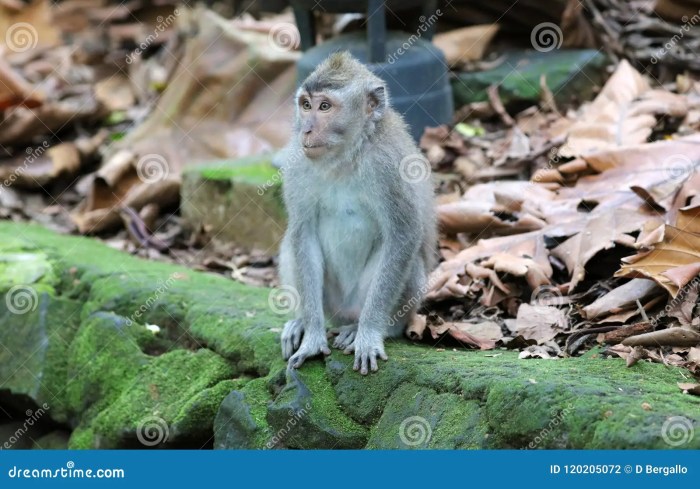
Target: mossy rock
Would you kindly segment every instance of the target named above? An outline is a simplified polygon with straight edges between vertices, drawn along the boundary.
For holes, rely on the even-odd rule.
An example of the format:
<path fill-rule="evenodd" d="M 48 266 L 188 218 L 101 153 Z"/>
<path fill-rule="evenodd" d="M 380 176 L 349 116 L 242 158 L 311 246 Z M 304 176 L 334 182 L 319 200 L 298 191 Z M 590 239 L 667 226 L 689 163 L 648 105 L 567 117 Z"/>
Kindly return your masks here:
<path fill-rule="evenodd" d="M 289 447 L 302 449 L 321 448 L 362 448 L 367 442 L 367 428 L 356 422 L 339 408 L 335 393 L 324 368 L 318 363 L 310 363 L 304 370 L 287 370 L 287 384 L 268 409 L 268 422 L 275 433 L 272 442 L 275 446 Z"/>
<path fill-rule="evenodd" d="M 14 407 L 20 411 L 47 403 L 51 418 L 59 422 L 67 422 L 70 411 L 65 393 L 68 366 L 66 360 L 69 355 L 69 348 L 79 328 L 80 322 L 80 303 L 60 297 L 53 296 L 48 292 L 36 292 L 32 289 L 26 288 L 34 293 L 22 304 L 22 309 L 17 309 L 17 295 L 8 292 L 0 303 L 0 363 L 0 399 L 4 390 L 12 392 Z"/>
<path fill-rule="evenodd" d="M 8 287 L 0 301 L 0 343 L 12 348 L 0 348 L 0 406 L 12 412 L 47 402 L 52 424 L 71 431 L 70 448 L 112 447 L 333 448 L 700 448 L 700 398 L 681 394 L 675 383 L 686 380 L 687 372 L 643 361 L 627 369 L 623 360 L 586 357 L 551 360 L 521 360 L 511 351 L 488 352 L 440 350 L 402 340 L 387 341 L 386 350 L 391 360 L 381 363 L 379 372 L 363 377 L 352 369 L 352 357 L 335 351 L 328 358 L 310 360 L 299 370 L 287 371 L 279 350 L 279 333 L 285 318 L 273 314 L 268 304 L 268 290 L 244 286 L 226 279 L 163 263 L 147 262 L 109 248 L 92 239 L 60 236 L 35 226 L 1 222 L 0 227 L 0 253 L 37 253 L 37 260 L 45 264 L 29 277 L 38 289 L 35 307 L 22 314 L 11 313 L 7 306 Z M 0 283 L 15 284 L 15 279 L 0 276 Z M 31 346 L 40 347 L 34 356 L 25 351 Z M 24 360 L 28 368 L 17 369 Z"/>
<path fill-rule="evenodd" d="M 15 412 L 47 401 L 49 417 L 71 428 L 71 448 L 128 447 L 141 443 L 136 433 L 141 422 L 146 428 L 149 415 L 162 418 L 169 437 L 154 446 L 210 447 L 213 442 L 213 420 L 223 399 L 233 390 L 243 388 L 252 376 L 267 375 L 271 367 L 277 370 L 284 364 L 279 356 L 276 331 L 284 319 L 268 310 L 268 290 L 245 287 L 220 277 L 160 263 L 147 263 L 86 238 L 62 237 L 38 227 L 0 223 L 0 254 L 11 248 L 12 253 L 29 253 L 41 248 L 46 268 L 32 287 L 39 290 L 26 313 L 18 314 L 8 310 L 9 296 L 0 298 L 0 342 L 10 349 L 0 349 L 0 372 L 5 382 L 0 393 L 0 406 L 11 407 Z M 40 280 L 51 273 L 51 287 L 40 289 Z M 16 283 L 4 277 L 9 285 Z"/>
<path fill-rule="evenodd" d="M 266 418 L 268 406 L 273 397 L 266 379 L 260 378 L 249 382 L 239 390 L 232 390 L 221 404 L 214 422 L 214 449 L 258 449 L 274 447 L 273 436 Z"/>
<path fill-rule="evenodd" d="M 272 155 L 253 156 L 231 161 L 218 161 L 186 168 L 183 174 L 180 205 L 183 221 L 189 229 L 201 231 L 220 242 L 247 247 L 273 251 L 277 249 L 286 227 L 286 218 L 282 200 L 281 183 L 281 172 L 272 165 Z"/>
<path fill-rule="evenodd" d="M 575 101 L 581 102 L 592 99 L 596 89 L 603 85 L 606 75 L 605 69 L 609 61 L 604 54 L 596 50 L 560 50 L 542 53 L 537 51 L 516 51 L 505 53 L 500 63 L 494 68 L 483 71 L 472 71 L 458 74 L 452 81 L 453 96 L 457 107 L 474 102 L 488 101 L 488 88 L 495 84 L 498 88 L 499 97 L 506 106 L 513 104 L 538 104 L 542 97 L 542 90 L 540 86 L 540 77 L 545 76 L 547 86 L 554 96 L 557 103 L 567 107 Z"/>
<path fill-rule="evenodd" d="M 230 379 L 234 374 L 232 366 L 221 357 L 206 348 L 195 352 L 176 350 L 154 358 L 139 369 L 135 376 L 130 379 L 126 388 L 122 389 L 118 398 L 96 416 L 90 423 L 94 437 L 93 446 L 100 448 L 132 447 L 136 448 L 151 447 L 207 447 L 213 440 L 213 421 L 220 404 L 229 392 L 237 386 L 236 382 Z"/>

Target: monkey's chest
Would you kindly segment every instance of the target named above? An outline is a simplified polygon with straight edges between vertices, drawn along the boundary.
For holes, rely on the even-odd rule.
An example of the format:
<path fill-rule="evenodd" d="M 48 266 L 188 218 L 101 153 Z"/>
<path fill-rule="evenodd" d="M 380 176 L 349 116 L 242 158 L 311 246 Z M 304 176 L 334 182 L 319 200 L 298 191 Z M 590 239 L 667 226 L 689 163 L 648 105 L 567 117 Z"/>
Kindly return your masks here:
<path fill-rule="evenodd" d="M 378 253 L 380 233 L 379 225 L 367 209 L 355 199 L 350 198 L 342 189 L 326 196 L 320 201 L 319 216 L 319 231 L 324 258 L 326 277 L 332 281 L 338 281 L 353 289 L 362 278 L 368 268 L 372 266 L 373 258 Z"/>

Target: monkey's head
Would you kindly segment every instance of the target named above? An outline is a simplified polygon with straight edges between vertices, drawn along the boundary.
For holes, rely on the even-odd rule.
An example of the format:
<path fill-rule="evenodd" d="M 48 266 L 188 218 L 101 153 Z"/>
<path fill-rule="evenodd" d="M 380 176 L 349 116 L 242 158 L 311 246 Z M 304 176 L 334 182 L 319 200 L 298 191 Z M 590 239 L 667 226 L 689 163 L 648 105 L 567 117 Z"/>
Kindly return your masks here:
<path fill-rule="evenodd" d="M 385 83 L 347 52 L 340 52 L 332 55 L 317 67 L 302 84 L 296 95 L 296 132 L 305 155 L 312 160 L 345 152 L 349 146 L 361 143 L 365 137 L 373 133 L 376 125 L 384 115 L 388 102 L 388 96 Z"/>

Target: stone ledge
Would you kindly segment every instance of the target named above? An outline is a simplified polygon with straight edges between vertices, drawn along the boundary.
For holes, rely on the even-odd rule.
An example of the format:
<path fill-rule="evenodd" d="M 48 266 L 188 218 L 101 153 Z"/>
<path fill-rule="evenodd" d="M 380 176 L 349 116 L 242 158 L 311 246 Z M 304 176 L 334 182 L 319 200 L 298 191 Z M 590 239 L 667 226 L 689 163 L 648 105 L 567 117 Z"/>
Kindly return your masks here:
<path fill-rule="evenodd" d="M 681 370 L 642 362 L 627 370 L 623 361 L 588 357 L 556 360 L 519 360 L 514 352 L 443 351 L 401 340 L 387 344 L 389 359 L 377 373 L 363 378 L 351 369 L 351 357 L 334 350 L 330 357 L 309 362 L 298 371 L 287 372 L 279 352 L 279 333 L 285 318 L 273 314 L 268 305 L 268 290 L 243 286 L 226 279 L 167 264 L 141 260 L 109 248 L 90 238 L 60 236 L 35 226 L 1 222 L 0 231 L 0 325 L 0 405 L 23 418 L 25 410 L 47 403 L 52 425 L 71 432 L 69 447 L 144 447 L 144 433 L 157 437 L 160 432 L 144 428 L 154 421 L 162 422 L 163 439 L 145 438 L 146 446 L 174 447 L 267 448 L 669 448 L 661 433 L 667 419 L 683 415 L 694 428 L 693 436 L 677 448 L 700 448 L 700 398 L 680 394 L 675 383 L 684 379 Z M 37 297 L 22 315 L 10 310 L 10 292 L 19 285 Z M 31 273 L 18 273 L 11 258 L 20 252 L 33 265 Z"/>

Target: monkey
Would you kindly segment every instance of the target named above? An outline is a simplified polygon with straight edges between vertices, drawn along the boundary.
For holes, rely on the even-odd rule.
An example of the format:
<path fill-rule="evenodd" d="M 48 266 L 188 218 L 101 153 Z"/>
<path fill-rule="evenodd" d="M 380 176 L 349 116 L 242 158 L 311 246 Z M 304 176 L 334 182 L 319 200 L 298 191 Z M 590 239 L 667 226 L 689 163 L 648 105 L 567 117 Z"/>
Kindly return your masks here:
<path fill-rule="evenodd" d="M 283 200 L 288 214 L 288 224 L 280 246 L 279 259 L 280 284 L 295 289 L 299 299 L 295 318 L 285 323 L 281 336 L 282 353 L 290 368 L 299 368 L 307 358 L 330 354 L 325 324 L 327 319 L 334 328 L 329 332 L 335 335 L 333 347 L 354 355 L 353 369 L 364 375 L 378 370 L 377 359 L 388 360 L 384 346 L 385 338 L 400 336 L 417 311 L 427 278 L 436 261 L 437 229 L 429 164 L 416 146 L 401 115 L 390 106 L 387 84 L 346 51 L 329 55 L 303 82 L 295 94 L 296 109 L 292 136 L 281 153 Z"/>

